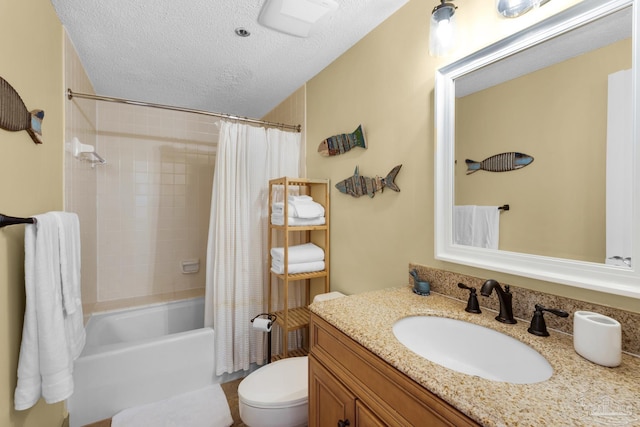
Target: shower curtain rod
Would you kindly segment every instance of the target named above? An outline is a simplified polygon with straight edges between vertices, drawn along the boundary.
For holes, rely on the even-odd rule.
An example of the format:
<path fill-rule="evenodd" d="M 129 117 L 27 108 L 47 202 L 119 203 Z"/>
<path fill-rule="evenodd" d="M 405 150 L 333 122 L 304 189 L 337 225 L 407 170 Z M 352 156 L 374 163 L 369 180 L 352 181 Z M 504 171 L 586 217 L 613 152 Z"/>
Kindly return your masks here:
<path fill-rule="evenodd" d="M 293 125 L 271 122 L 244 117 L 193 109 L 179 107 L 167 105 L 150 103 L 119 98 L 102 96 L 90 94 L 74 92 L 68 88 L 67 91 L 67 96 L 70 101 L 73 97 L 102 101 L 149 107 L 161 109 L 198 114 L 239 121 L 284 129 L 289 129 L 297 132 L 301 132 L 301 125 Z"/>

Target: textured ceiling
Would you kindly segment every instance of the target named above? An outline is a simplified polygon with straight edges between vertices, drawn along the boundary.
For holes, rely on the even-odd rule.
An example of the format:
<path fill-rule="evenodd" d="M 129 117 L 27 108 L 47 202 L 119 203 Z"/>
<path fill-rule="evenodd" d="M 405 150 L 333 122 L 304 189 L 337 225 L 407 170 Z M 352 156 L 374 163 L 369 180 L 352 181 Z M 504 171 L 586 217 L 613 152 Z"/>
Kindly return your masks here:
<path fill-rule="evenodd" d="M 251 117 L 261 117 L 348 49 L 409 0 L 338 0 L 339 9 L 319 22 L 307 39 L 284 34 L 262 26 L 257 20 L 264 0 L 51 0 L 77 51 L 97 94 L 102 95 Z M 233 31 L 240 26 L 251 32 L 251 37 L 241 38 Z"/>

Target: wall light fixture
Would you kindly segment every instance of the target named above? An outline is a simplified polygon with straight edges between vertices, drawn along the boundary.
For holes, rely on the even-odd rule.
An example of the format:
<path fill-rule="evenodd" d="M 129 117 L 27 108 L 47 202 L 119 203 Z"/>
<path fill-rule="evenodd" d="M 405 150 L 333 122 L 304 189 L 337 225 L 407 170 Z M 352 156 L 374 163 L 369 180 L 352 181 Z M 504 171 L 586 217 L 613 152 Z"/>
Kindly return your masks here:
<path fill-rule="evenodd" d="M 549 0 L 496 0 L 496 6 L 498 13 L 505 17 L 510 18 L 514 18 L 520 16 L 529 11 L 533 9 L 542 5 L 546 4 Z"/>
<path fill-rule="evenodd" d="M 430 23 L 430 36 L 429 54 L 432 56 L 443 56 L 447 54 L 455 48 L 456 40 L 456 27 L 455 10 L 458 8 L 454 4 L 445 0 L 441 0 L 440 4 L 433 8 Z"/>

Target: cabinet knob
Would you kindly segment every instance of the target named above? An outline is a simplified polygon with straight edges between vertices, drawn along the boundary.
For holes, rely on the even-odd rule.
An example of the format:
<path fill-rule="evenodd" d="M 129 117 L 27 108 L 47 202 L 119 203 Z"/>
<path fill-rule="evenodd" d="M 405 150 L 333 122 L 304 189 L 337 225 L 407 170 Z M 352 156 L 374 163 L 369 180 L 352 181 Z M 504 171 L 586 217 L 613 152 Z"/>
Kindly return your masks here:
<path fill-rule="evenodd" d="M 348 419 L 344 420 L 339 420 L 337 425 L 339 426 L 337 427 L 345 427 L 350 426 L 350 423 Z"/>

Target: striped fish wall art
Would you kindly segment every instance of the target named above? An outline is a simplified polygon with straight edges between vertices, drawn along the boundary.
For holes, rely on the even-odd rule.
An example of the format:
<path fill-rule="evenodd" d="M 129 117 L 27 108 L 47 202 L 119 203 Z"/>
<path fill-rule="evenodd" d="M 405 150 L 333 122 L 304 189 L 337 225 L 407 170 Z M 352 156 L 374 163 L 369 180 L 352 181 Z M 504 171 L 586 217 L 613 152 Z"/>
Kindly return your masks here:
<path fill-rule="evenodd" d="M 29 112 L 21 98 L 17 92 L 7 81 L 0 77 L 0 128 L 9 131 L 17 131 L 26 130 L 36 144 L 42 144 L 42 121 L 44 117 L 44 110 L 34 110 Z"/>
<path fill-rule="evenodd" d="M 517 152 L 507 152 L 492 156 L 480 162 L 468 159 L 466 159 L 467 170 L 465 174 L 469 175 L 479 170 L 483 170 L 493 172 L 505 172 L 520 169 L 532 163 L 534 159 L 532 156 Z"/>

